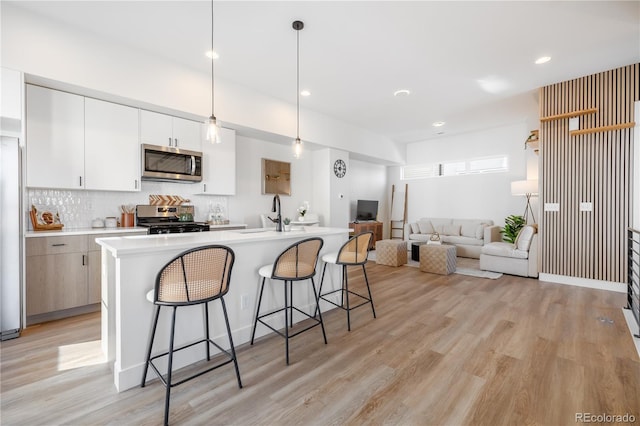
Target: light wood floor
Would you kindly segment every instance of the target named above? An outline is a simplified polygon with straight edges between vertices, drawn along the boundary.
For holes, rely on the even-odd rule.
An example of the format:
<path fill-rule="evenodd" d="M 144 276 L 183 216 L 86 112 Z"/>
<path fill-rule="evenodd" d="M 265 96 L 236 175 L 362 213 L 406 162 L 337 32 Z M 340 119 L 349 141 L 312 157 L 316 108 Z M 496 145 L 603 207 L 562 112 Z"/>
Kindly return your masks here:
<path fill-rule="evenodd" d="M 629 413 L 640 423 L 640 363 L 620 308 L 626 303 L 623 294 L 552 284 L 505 275 L 501 279 L 491 280 L 459 275 L 441 276 L 421 272 L 416 268 L 379 266 L 369 261 L 369 271 L 378 319 L 373 319 L 368 306 L 354 311 L 351 333 L 347 333 L 345 312 L 335 310 L 325 315 L 329 345 L 324 345 L 318 327 L 291 340 L 291 366 L 284 365 L 284 339 L 274 336 L 237 348 L 244 389 L 238 389 L 231 365 L 177 387 L 172 393 L 171 424 L 305 425 L 346 424 L 459 425 L 463 424 L 510 425 L 534 424 L 555 425 L 575 424 L 575 413 L 622 415 Z M 1 344 L 1 425 L 70 424 L 161 424 L 164 389 L 157 380 L 147 386 L 116 394 L 109 368 L 99 358 L 100 317 L 96 313 L 28 328 L 21 338 Z M 353 285 L 362 284 L 359 273 L 354 272 Z"/>

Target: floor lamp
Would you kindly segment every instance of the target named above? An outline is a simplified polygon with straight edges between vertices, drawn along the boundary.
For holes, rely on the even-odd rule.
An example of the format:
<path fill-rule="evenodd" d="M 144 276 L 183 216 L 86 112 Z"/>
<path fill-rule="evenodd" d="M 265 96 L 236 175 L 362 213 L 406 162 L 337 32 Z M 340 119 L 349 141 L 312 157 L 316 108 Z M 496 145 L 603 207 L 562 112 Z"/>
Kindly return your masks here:
<path fill-rule="evenodd" d="M 520 181 L 515 181 L 511 183 L 511 192 L 513 196 L 526 196 L 527 202 L 523 216 L 526 224 L 528 223 L 528 215 L 530 211 L 531 213 L 532 222 L 536 224 L 533 210 L 532 210 L 530 202 L 530 197 L 538 195 L 538 180 L 524 180 Z"/>

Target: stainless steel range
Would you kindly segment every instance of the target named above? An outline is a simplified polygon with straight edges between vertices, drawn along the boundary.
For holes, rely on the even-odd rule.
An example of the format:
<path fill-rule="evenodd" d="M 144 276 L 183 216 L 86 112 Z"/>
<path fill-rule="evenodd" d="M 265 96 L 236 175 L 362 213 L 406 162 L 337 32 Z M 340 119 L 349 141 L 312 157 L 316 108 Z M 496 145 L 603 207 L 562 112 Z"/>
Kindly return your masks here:
<path fill-rule="evenodd" d="M 209 224 L 202 222 L 196 222 L 193 220 L 194 214 L 194 206 L 188 206 L 149 205 L 136 205 L 136 211 L 137 225 L 147 227 L 148 229 L 148 234 L 163 234 L 193 232 L 201 232 L 210 230 Z"/>

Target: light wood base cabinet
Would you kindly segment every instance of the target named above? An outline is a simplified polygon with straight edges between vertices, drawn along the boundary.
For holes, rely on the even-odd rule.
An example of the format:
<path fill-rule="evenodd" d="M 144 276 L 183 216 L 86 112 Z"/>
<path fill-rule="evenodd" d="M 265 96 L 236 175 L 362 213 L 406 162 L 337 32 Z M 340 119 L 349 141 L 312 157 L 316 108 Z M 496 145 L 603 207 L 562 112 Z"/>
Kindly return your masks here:
<path fill-rule="evenodd" d="M 89 235 L 42 237 L 31 237 L 26 239 L 26 312 L 28 325 L 40 322 L 79 314 L 91 310 L 99 310 L 101 299 L 101 249 L 94 241 L 100 235 L 93 234 Z M 103 236 L 135 235 L 135 232 L 125 234 L 106 234 Z"/>
<path fill-rule="evenodd" d="M 87 288 L 86 281 L 87 271 L 83 261 L 86 255 L 79 253 L 60 254 L 33 256 L 27 256 L 26 285 L 26 302 L 27 316 L 36 315 L 59 310 L 67 309 L 87 304 Z"/>

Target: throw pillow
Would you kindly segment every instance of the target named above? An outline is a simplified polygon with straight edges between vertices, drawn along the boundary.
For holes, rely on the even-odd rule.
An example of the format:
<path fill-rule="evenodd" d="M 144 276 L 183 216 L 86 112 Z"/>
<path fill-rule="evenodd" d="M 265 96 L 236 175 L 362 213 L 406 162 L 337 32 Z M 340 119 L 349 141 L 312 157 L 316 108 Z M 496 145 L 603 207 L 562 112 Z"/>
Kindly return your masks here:
<path fill-rule="evenodd" d="M 460 234 L 463 236 L 473 238 L 477 238 L 476 235 L 476 228 L 479 224 L 472 222 L 470 223 L 465 223 L 461 225 L 461 229 Z"/>
<path fill-rule="evenodd" d="M 516 249 L 519 250 L 528 251 L 532 240 L 536 230 L 533 226 L 528 225 L 523 227 L 517 235 L 516 240 L 514 244 Z"/>
<path fill-rule="evenodd" d="M 460 236 L 461 225 L 448 224 L 443 226 L 443 233 L 444 235 L 455 236 Z"/>
<path fill-rule="evenodd" d="M 480 239 L 484 239 L 484 229 L 489 225 L 485 224 L 478 224 L 475 231 L 475 238 Z"/>
<path fill-rule="evenodd" d="M 421 234 L 433 234 L 435 231 L 430 221 L 419 221 L 418 224 L 419 229 Z"/>
<path fill-rule="evenodd" d="M 420 233 L 420 229 L 418 223 L 410 223 L 411 233 L 415 234 Z"/>
<path fill-rule="evenodd" d="M 452 224 L 452 219 L 442 219 L 434 218 L 436 219 L 431 219 L 431 223 L 435 231 L 441 234 L 444 234 L 444 226 Z"/>

